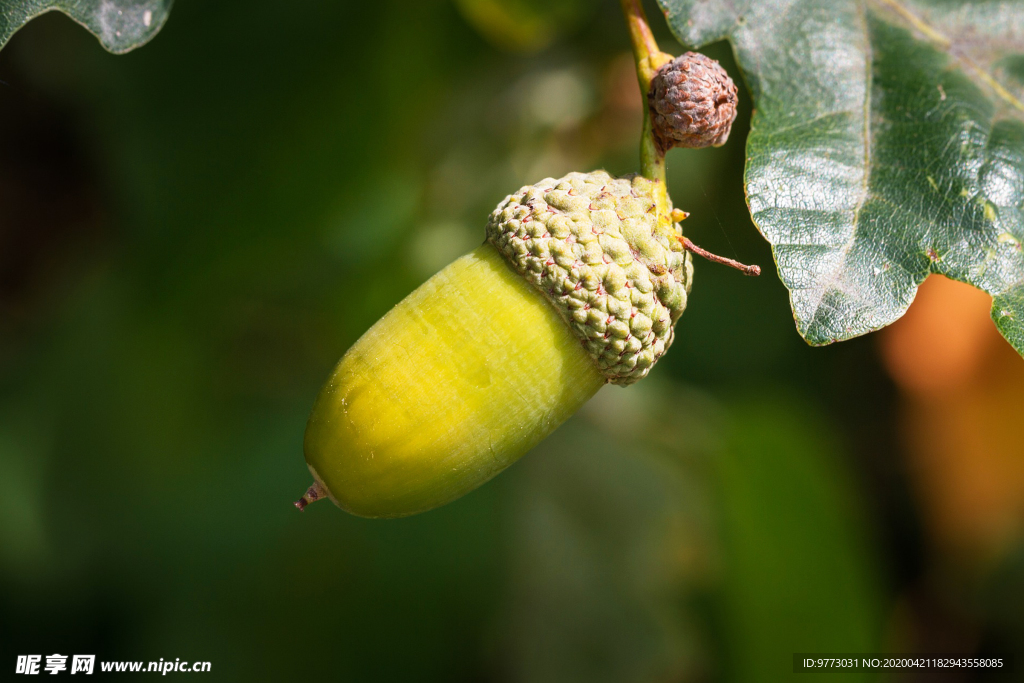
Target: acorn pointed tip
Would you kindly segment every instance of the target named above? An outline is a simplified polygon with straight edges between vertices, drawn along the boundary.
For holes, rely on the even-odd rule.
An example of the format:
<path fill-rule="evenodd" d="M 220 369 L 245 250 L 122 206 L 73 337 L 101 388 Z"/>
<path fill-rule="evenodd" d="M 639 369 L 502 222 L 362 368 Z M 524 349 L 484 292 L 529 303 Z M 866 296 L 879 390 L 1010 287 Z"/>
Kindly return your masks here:
<path fill-rule="evenodd" d="M 325 497 L 326 492 L 318 482 L 316 482 L 311 486 L 310 486 L 300 499 L 294 502 L 294 506 L 300 511 L 304 511 L 307 505 Z"/>

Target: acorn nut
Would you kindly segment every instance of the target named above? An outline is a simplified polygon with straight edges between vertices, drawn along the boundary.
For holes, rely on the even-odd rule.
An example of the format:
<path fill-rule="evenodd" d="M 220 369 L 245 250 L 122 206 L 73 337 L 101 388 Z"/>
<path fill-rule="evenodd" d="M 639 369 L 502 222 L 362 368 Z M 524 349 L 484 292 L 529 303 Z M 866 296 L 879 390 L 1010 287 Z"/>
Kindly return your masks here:
<path fill-rule="evenodd" d="M 662 66 L 652 78 L 648 96 L 653 134 L 657 144 L 663 153 L 674 147 L 697 148 L 722 145 L 726 142 L 737 113 L 738 88 L 718 62 L 700 53 L 687 52 Z"/>
<path fill-rule="evenodd" d="M 327 496 L 344 510 L 365 517 L 401 517 L 440 506 L 478 487 L 517 460 L 580 408 L 606 382 L 625 385 L 641 379 L 673 342 L 673 326 L 685 309 L 693 268 L 662 188 L 639 175 L 615 179 L 602 170 L 540 181 L 507 197 L 489 216 L 486 243 L 444 268 L 398 304 L 359 339 L 342 358 L 318 396 L 307 425 L 304 443 L 305 458 L 316 483 L 295 505 L 299 506 Z"/>

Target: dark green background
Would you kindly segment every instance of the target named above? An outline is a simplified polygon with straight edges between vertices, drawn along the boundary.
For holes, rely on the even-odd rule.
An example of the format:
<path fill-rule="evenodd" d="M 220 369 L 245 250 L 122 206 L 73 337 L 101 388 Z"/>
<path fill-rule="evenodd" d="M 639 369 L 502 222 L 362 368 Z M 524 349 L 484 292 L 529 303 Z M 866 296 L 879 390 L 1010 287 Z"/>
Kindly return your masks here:
<path fill-rule="evenodd" d="M 630 389 L 608 388 L 554 436 L 499 478 L 448 507 L 413 518 L 388 522 L 357 519 L 321 503 L 300 514 L 290 505 L 310 481 L 300 452 L 304 422 L 318 388 L 339 356 L 365 329 L 436 269 L 480 241 L 487 212 L 508 193 L 542 176 L 601 167 L 618 174 L 636 170 L 638 130 L 603 127 L 607 75 L 629 47 L 616 2 L 574 9 L 572 27 L 545 49 L 526 55 L 502 51 L 473 28 L 452 2 L 179 2 L 154 42 L 126 56 L 107 55 L 89 34 L 57 14 L 32 22 L 0 54 L 0 474 L 0 671 L 22 654 L 96 654 L 99 660 L 209 660 L 216 680 L 469 681 L 775 681 L 790 677 L 793 652 L 880 651 L 895 597 L 926 573 L 928 560 L 898 460 L 894 394 L 869 338 L 815 350 L 801 342 L 767 247 L 750 222 L 741 190 L 748 99 L 727 147 L 670 154 L 671 195 L 691 215 L 685 231 L 703 247 L 767 267 L 759 280 L 701 262 L 676 343 L 649 379 Z M 1021 632 L 966 605 L 984 635 L 977 648 L 1006 648 Z M 1019 595 L 1022 571 L 1009 567 L 997 595 Z M 708 51 L 737 73 L 724 43 Z"/>

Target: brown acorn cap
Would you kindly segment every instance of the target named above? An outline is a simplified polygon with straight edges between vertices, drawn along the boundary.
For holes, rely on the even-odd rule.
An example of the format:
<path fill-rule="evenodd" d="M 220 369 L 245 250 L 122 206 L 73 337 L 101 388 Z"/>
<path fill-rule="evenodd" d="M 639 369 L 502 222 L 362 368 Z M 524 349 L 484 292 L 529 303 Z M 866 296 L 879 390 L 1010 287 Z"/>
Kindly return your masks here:
<path fill-rule="evenodd" d="M 737 110 L 738 91 L 736 85 L 717 61 L 699 53 L 687 52 L 662 66 L 653 77 L 648 95 L 653 133 L 656 141 L 663 153 L 675 146 L 696 148 L 723 145 L 728 138 Z"/>

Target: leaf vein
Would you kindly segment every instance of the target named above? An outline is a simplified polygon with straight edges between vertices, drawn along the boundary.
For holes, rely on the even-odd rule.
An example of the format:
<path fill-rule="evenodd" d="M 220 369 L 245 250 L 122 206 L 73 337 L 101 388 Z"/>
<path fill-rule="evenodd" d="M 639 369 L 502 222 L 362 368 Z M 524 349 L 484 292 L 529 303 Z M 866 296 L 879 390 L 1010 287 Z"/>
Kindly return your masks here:
<path fill-rule="evenodd" d="M 952 58 L 957 61 L 983 81 L 998 97 L 1020 112 L 1024 114 L 1024 103 L 1007 90 L 998 80 L 979 65 L 967 57 L 951 49 L 953 45 L 952 40 L 929 24 L 923 19 L 912 12 L 897 0 L 868 0 L 871 2 L 888 7 L 896 13 L 915 29 Z"/>

